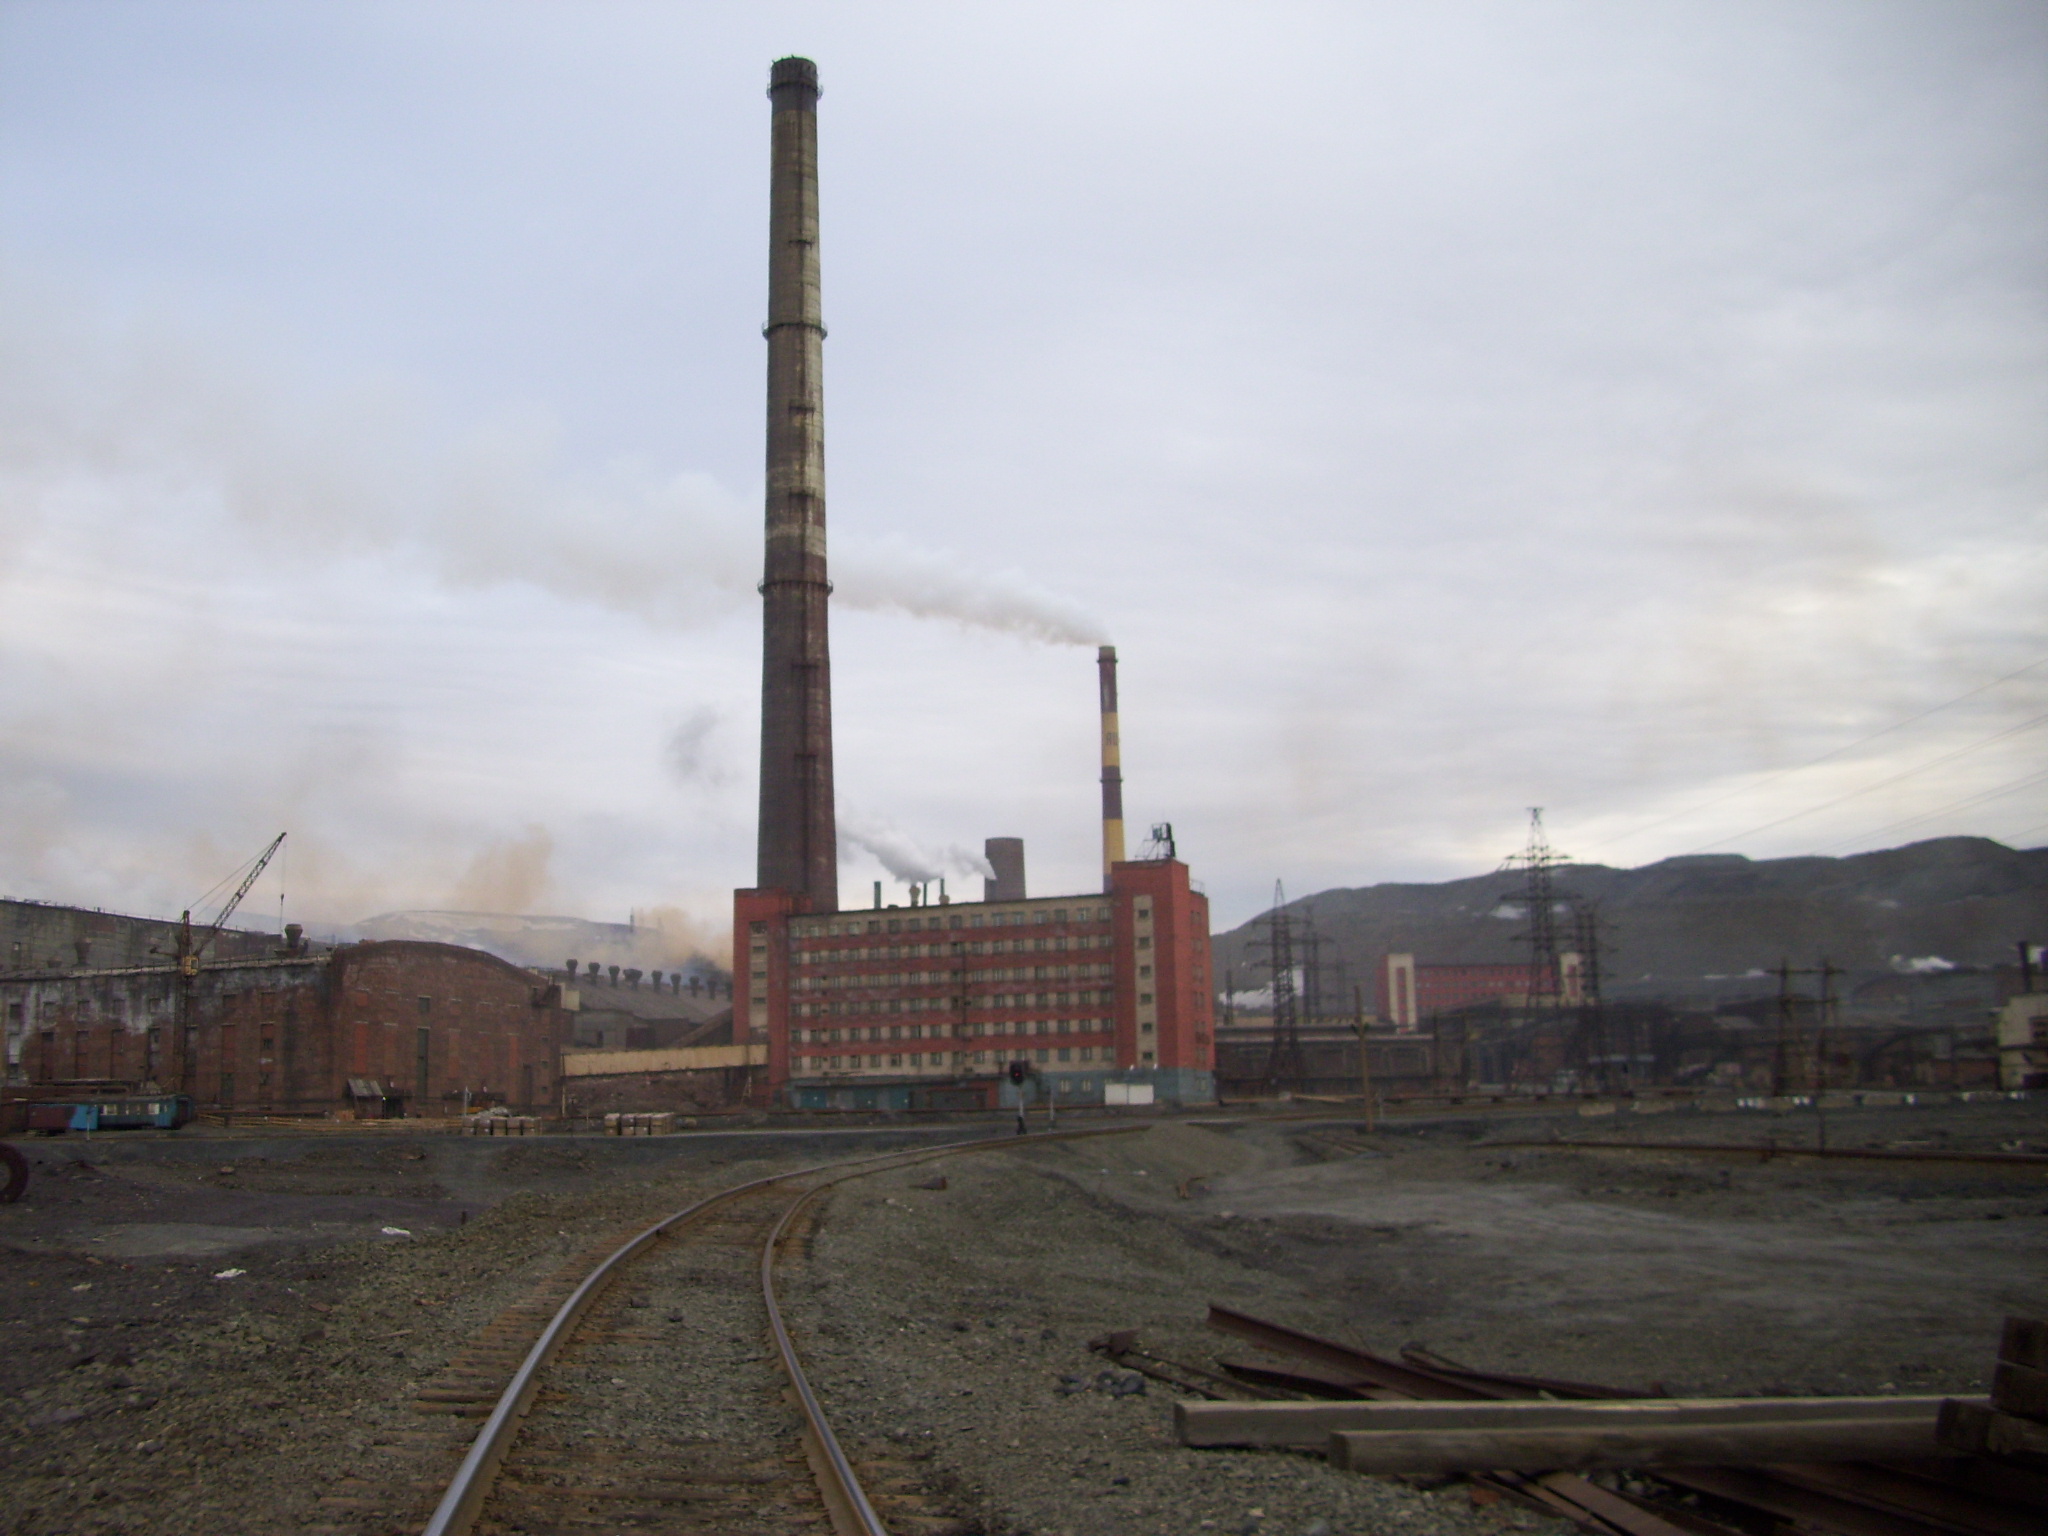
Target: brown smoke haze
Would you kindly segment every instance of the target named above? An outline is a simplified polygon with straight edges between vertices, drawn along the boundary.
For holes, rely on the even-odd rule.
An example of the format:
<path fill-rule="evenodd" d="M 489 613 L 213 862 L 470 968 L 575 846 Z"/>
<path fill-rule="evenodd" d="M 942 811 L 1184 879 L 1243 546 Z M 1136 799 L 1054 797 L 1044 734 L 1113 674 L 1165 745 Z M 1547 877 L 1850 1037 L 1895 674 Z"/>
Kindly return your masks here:
<path fill-rule="evenodd" d="M 516 838 L 500 840 L 478 852 L 455 887 L 448 904 L 458 910 L 519 914 L 533 911 L 548 888 L 553 839 L 543 827 L 534 824 Z"/>

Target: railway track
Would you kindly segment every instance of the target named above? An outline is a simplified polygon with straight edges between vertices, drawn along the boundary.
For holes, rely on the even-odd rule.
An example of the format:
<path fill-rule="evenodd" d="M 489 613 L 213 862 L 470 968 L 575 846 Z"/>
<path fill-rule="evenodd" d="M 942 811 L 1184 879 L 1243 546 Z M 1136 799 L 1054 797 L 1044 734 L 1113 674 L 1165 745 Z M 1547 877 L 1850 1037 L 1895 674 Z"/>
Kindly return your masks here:
<path fill-rule="evenodd" d="M 891 1452 L 842 1445 L 807 1377 L 774 1293 L 777 1256 L 805 1235 L 819 1195 L 848 1179 L 971 1152 L 1016 1146 L 1012 1136 L 868 1157 L 762 1178 L 722 1191 L 647 1228 L 597 1262 L 553 1312 L 501 1392 L 425 1528 L 425 1536 L 587 1536 L 600 1532 L 724 1533 L 738 1536 L 940 1536 L 966 1528 L 932 1499 L 914 1462 Z M 1032 1144 L 1122 1131 L 1108 1127 L 1033 1137 Z"/>

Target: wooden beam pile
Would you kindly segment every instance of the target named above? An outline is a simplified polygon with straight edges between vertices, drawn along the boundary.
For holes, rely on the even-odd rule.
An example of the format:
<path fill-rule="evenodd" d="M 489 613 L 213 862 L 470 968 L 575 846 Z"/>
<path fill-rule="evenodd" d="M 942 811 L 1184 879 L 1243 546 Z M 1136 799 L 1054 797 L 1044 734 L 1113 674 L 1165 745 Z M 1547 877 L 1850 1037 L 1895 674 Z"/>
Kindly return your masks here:
<path fill-rule="evenodd" d="M 1927 1396 L 1678 1399 L 1540 1378 L 1491 1375 L 1410 1350 L 1396 1361 L 1212 1305 L 1209 1323 L 1304 1364 L 1287 1369 L 1225 1365 L 1226 1371 L 1322 1401 L 1186 1401 L 1176 1404 L 1176 1425 L 1186 1446 L 1320 1449 L 1338 1466 L 1365 1473 L 1434 1474 L 1457 1472 L 1607 1536 L 1736 1536 L 1763 1521 L 1844 1536 L 2037 1536 L 2048 1531 L 2048 1323 L 2008 1320 L 1990 1401 Z M 1585 1473 L 1630 1472 L 1620 1491 L 1595 1483 Z"/>
<path fill-rule="evenodd" d="M 1939 1413 L 1938 1440 L 1948 1450 L 2022 1466 L 2048 1467 L 2048 1321 L 2008 1318 L 2005 1322 L 1988 1405 L 1959 1399 L 1943 1402 Z"/>

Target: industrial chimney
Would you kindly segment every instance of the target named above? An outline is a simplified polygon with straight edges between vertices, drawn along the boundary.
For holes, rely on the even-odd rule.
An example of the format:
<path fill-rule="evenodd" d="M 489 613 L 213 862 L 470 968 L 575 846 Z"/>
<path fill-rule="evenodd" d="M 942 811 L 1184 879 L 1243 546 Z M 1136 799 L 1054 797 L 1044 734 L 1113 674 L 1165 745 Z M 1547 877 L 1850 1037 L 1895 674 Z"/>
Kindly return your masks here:
<path fill-rule="evenodd" d="M 983 900 L 987 902 L 1026 900 L 1025 853 L 1023 839 L 1014 837 L 994 837 L 984 840 L 984 855 L 993 872 L 993 878 L 983 880 Z"/>
<path fill-rule="evenodd" d="M 822 355 L 816 138 L 817 70 L 812 60 L 790 56 L 773 63 L 768 94 L 773 102 L 767 400 L 763 674 L 757 886 L 798 894 L 810 912 L 836 912 L 838 904 L 827 610 L 828 606 L 822 406 Z"/>
<path fill-rule="evenodd" d="M 1111 890 L 1112 865 L 1126 859 L 1123 819 L 1116 669 L 1117 664 L 1115 647 L 1101 646 L 1097 652 L 1100 688 L 1104 891 Z"/>

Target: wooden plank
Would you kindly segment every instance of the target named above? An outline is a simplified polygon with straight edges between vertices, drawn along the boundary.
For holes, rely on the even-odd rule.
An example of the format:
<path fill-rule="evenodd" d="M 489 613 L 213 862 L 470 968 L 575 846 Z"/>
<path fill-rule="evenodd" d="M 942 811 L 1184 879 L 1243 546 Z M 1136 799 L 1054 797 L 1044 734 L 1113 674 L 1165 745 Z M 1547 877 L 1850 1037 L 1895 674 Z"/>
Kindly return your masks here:
<path fill-rule="evenodd" d="M 1917 1419 L 1898 1418 L 1796 1420 L 1772 1423 L 1672 1424 L 1627 1428 L 1442 1429 L 1339 1431 L 1330 1434 L 1328 1454 L 1333 1465 L 1364 1473 L 1441 1474 L 1476 1470 L 1575 1471 L 1695 1466 L 1734 1467 L 1937 1455 L 1932 1415 Z"/>
<path fill-rule="evenodd" d="M 2038 1370 L 2048 1370 L 2048 1321 L 2010 1317 L 2004 1321 L 1999 1360 Z"/>
<path fill-rule="evenodd" d="M 1991 1405 L 2001 1412 L 2032 1420 L 2048 1420 L 2048 1370 L 2042 1370 L 2002 1360 L 1995 1366 L 1991 1391 Z"/>
<path fill-rule="evenodd" d="M 1257 1446 L 1322 1447 L 1332 1431 L 1555 1428 L 1591 1430 L 1612 1426 L 1687 1424 L 1764 1424 L 1806 1421 L 1896 1419 L 1925 1424 L 1930 1438 L 1944 1399 L 1930 1397 L 1638 1399 L 1561 1402 L 1553 1401 L 1177 1402 L 1176 1427 L 1182 1443 L 1191 1446 Z"/>
<path fill-rule="evenodd" d="M 2033 1420 L 1999 1412 L 1993 1407 L 1952 1399 L 1941 1406 L 1936 1435 L 1943 1447 L 1973 1455 L 2009 1456 L 2026 1455 L 2048 1458 L 2048 1426 Z"/>

